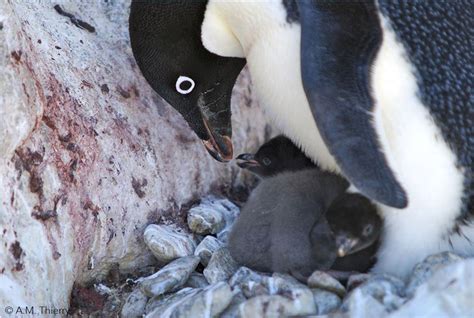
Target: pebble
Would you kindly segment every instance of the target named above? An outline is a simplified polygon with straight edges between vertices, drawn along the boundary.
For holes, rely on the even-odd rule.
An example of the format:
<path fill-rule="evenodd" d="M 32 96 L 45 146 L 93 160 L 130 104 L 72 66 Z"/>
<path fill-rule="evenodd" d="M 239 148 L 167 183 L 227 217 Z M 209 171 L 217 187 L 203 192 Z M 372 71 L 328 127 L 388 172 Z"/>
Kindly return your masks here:
<path fill-rule="evenodd" d="M 236 219 L 240 213 L 240 208 L 227 199 L 223 198 L 218 198 L 214 196 L 209 196 L 201 200 L 200 206 L 204 208 L 213 210 L 218 211 L 222 214 L 224 221 L 224 226 L 221 230 L 217 232 L 217 239 L 223 243 L 227 243 L 229 233 Z"/>
<path fill-rule="evenodd" d="M 262 295 L 253 297 L 240 305 L 240 312 L 243 317 L 248 317 L 273 316 L 277 314 L 281 316 L 294 315 L 307 315 L 316 313 L 316 306 L 314 300 L 312 291 L 305 285 L 299 282 L 289 275 L 274 273 L 271 277 L 263 276 L 262 282 L 267 289 L 269 295 Z M 253 311 L 256 316 L 251 316 Z"/>
<path fill-rule="evenodd" d="M 416 290 L 419 286 L 425 282 L 438 270 L 450 264 L 463 260 L 463 258 L 455 254 L 448 252 L 441 253 L 429 256 L 423 261 L 417 264 L 414 269 L 406 290 L 407 296 L 411 298 L 414 294 Z"/>
<path fill-rule="evenodd" d="M 361 292 L 364 296 L 369 295 L 378 301 L 383 305 L 388 312 L 398 309 L 405 301 L 404 297 L 405 295 L 405 283 L 398 278 L 384 274 L 379 275 L 373 275 L 365 282 L 351 292 L 345 299 L 342 306 L 343 309 L 347 309 L 349 304 L 357 293 Z"/>
<path fill-rule="evenodd" d="M 187 220 L 188 225 L 191 231 L 198 234 L 204 235 L 211 234 L 215 234 L 220 231 L 225 227 L 225 222 L 224 217 L 220 209 L 216 209 L 211 207 L 207 204 L 202 204 L 197 206 L 190 209 L 188 213 Z"/>
<path fill-rule="evenodd" d="M 202 240 L 196 248 L 194 252 L 194 255 L 198 256 L 200 258 L 201 262 L 202 265 L 207 266 L 212 255 L 215 251 L 224 246 L 224 244 L 214 237 L 209 235 Z"/>
<path fill-rule="evenodd" d="M 269 294 L 269 292 L 267 284 L 267 280 L 264 281 L 264 277 L 269 277 L 268 275 L 254 271 L 246 267 L 240 267 L 237 271 L 231 278 L 229 282 L 232 288 L 238 288 L 241 290 L 245 297 L 249 298 L 261 295 Z"/>
<path fill-rule="evenodd" d="M 347 291 L 351 291 L 353 289 L 357 287 L 368 280 L 368 279 L 373 275 L 369 274 L 362 273 L 360 274 L 351 275 L 348 280 L 346 286 L 347 284 Z"/>
<path fill-rule="evenodd" d="M 241 316 L 245 318 L 247 317 L 251 318 L 258 317 L 280 317 L 316 314 L 316 309 L 315 304 L 313 299 L 309 300 L 305 299 L 291 299 L 291 298 L 279 295 L 261 295 L 247 300 L 239 306 L 239 312 Z"/>
<path fill-rule="evenodd" d="M 387 317 L 388 313 L 383 305 L 373 297 L 359 289 L 355 289 L 351 294 L 346 304 L 348 309 L 347 313 L 349 317 L 354 318 L 382 318 Z"/>
<path fill-rule="evenodd" d="M 426 282 L 419 286 L 413 298 L 397 311 L 390 316 L 394 318 L 415 317 L 474 317 L 474 258 L 461 261 L 457 261 L 439 270 L 435 273 Z"/>
<path fill-rule="evenodd" d="M 212 284 L 222 281 L 228 280 L 237 270 L 239 267 L 237 263 L 233 260 L 228 249 L 226 248 L 221 248 L 213 253 L 208 265 L 203 271 L 204 275 L 209 283 Z"/>
<path fill-rule="evenodd" d="M 236 318 L 240 317 L 240 310 L 239 308 L 241 304 L 247 300 L 247 299 L 239 288 L 238 287 L 234 289 L 233 290 L 234 295 L 231 302 L 225 310 L 220 316 L 220 318 Z"/>
<path fill-rule="evenodd" d="M 201 289 L 187 288 L 183 288 L 175 293 L 160 295 L 154 297 L 149 300 L 146 306 L 145 311 L 148 317 L 153 316 L 157 313 L 165 311 L 164 310 L 172 305 L 176 305 L 184 300 L 188 297 L 197 294 Z"/>
<path fill-rule="evenodd" d="M 158 317 L 162 318 L 173 317 L 197 317 L 195 318 L 204 317 L 216 317 L 230 304 L 233 294 L 229 285 L 224 282 L 220 282 L 209 286 L 204 289 L 200 289 L 193 293 L 189 293 L 182 298 L 175 302 L 167 302 L 166 306 L 160 306 L 154 309 L 147 317 Z"/>
<path fill-rule="evenodd" d="M 161 225 L 151 224 L 145 229 L 144 238 L 145 243 L 150 250 L 159 262 L 165 263 L 165 264 L 180 257 L 188 256 L 193 254 L 197 244 L 196 240 L 192 234 L 185 233 L 185 232 L 173 225 Z"/>
<path fill-rule="evenodd" d="M 150 297 L 157 296 L 176 289 L 184 285 L 188 279 L 190 275 L 195 269 L 199 263 L 199 258 L 196 256 L 186 256 L 173 261 L 161 269 L 156 273 L 150 276 L 138 280 L 140 287 L 145 294 Z"/>
<path fill-rule="evenodd" d="M 341 297 L 345 297 L 346 291 L 343 285 L 337 280 L 328 274 L 324 272 L 320 271 L 314 271 L 308 279 L 308 286 L 311 288 L 317 288 L 329 291 L 334 293 Z"/>
<path fill-rule="evenodd" d="M 122 308 L 121 313 L 121 317 L 126 318 L 130 317 L 133 318 L 138 317 L 142 317 L 145 312 L 145 307 L 149 298 L 139 289 L 141 288 L 136 288 L 130 293 L 125 302 Z"/>
<path fill-rule="evenodd" d="M 185 285 L 185 287 L 198 288 L 203 288 L 208 286 L 209 284 L 206 279 L 202 273 L 194 272 L 190 275 L 190 276 Z"/>
<path fill-rule="evenodd" d="M 340 297 L 334 293 L 319 288 L 311 289 L 316 307 L 316 314 L 321 315 L 327 314 L 333 312 L 339 308 L 342 302 Z"/>

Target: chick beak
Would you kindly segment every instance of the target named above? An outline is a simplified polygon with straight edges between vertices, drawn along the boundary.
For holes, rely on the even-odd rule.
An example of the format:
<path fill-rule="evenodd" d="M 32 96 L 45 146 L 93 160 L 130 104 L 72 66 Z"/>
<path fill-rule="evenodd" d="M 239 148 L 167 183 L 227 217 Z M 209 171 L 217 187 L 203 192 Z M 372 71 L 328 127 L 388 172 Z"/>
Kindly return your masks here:
<path fill-rule="evenodd" d="M 237 162 L 237 164 L 240 168 L 247 169 L 257 167 L 261 166 L 260 165 L 260 163 L 256 160 L 255 159 L 254 155 L 249 153 L 242 153 L 244 154 L 240 154 L 236 159 L 242 161 Z"/>
<path fill-rule="evenodd" d="M 359 239 L 355 238 L 344 238 L 338 242 L 338 248 L 337 253 L 338 257 L 343 257 L 351 254 L 357 251 L 354 249 L 359 243 Z"/>

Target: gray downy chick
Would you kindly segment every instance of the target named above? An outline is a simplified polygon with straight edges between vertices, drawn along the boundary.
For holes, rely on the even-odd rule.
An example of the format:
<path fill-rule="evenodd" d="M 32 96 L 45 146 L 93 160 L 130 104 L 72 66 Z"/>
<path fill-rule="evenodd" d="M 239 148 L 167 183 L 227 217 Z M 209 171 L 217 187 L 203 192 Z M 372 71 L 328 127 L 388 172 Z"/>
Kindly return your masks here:
<path fill-rule="evenodd" d="M 366 198 L 361 195 L 344 192 L 332 203 L 325 214 L 329 225 L 335 236 L 337 250 L 337 257 L 331 269 L 338 271 L 349 271 L 366 272 L 375 264 L 375 256 L 378 249 L 382 222 L 374 205 Z M 261 146 L 255 154 L 242 154 L 237 157 L 239 166 L 252 172 L 262 178 L 278 174 L 287 171 L 296 171 L 308 168 L 320 169 L 290 140 L 286 136 L 280 135 L 270 140 Z"/>
<path fill-rule="evenodd" d="M 302 281 L 315 270 L 329 270 L 336 260 L 339 247 L 336 243 L 337 233 L 333 232 L 325 217 L 326 212 L 333 201 L 343 193 L 349 186 L 348 182 L 337 175 L 315 169 L 307 169 L 293 172 L 284 172 L 272 177 L 264 178 L 251 194 L 240 215 L 233 227 L 229 239 L 229 249 L 232 256 L 237 262 L 256 270 L 289 273 Z"/>

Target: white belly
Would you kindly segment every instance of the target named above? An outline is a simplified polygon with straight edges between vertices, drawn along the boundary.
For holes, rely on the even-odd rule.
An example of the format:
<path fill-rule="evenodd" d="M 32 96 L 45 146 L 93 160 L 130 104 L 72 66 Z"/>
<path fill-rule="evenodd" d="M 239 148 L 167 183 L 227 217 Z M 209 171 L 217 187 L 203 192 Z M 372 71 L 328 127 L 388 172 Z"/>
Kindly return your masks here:
<path fill-rule="evenodd" d="M 463 173 L 456 168 L 456 157 L 443 139 L 430 114 L 417 96 L 417 84 L 410 65 L 404 57 L 403 47 L 395 41 L 395 36 L 384 21 L 384 41 L 373 68 L 373 89 L 376 103 L 375 114 L 376 128 L 391 167 L 408 194 L 409 206 L 402 210 L 381 206 L 381 210 L 385 221 L 384 239 L 379 253 L 379 258 L 375 270 L 393 273 L 403 277 L 409 274 L 414 265 L 430 254 L 451 249 L 466 252 L 467 241 L 454 237 L 452 248 L 448 243 L 448 236 L 461 209 L 461 200 L 463 192 Z M 474 253 L 473 244 L 470 253 Z"/>
<path fill-rule="evenodd" d="M 268 115 L 275 124 L 284 134 L 290 138 L 310 157 L 324 169 L 339 172 L 336 162 L 329 152 L 320 135 L 313 118 L 302 84 L 300 66 L 300 26 L 294 23 L 293 25 L 280 28 L 266 34 L 265 38 L 254 44 L 251 49 L 246 55 L 252 79 L 260 102 Z"/>

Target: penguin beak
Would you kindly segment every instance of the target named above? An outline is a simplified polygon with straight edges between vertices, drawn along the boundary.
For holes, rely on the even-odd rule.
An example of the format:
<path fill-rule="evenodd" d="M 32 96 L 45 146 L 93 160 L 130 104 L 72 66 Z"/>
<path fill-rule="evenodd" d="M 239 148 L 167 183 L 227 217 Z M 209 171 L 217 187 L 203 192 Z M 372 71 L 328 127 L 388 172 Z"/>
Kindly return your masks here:
<path fill-rule="evenodd" d="M 240 154 L 236 159 L 242 161 L 237 162 L 237 164 L 240 168 L 247 169 L 258 167 L 260 167 L 260 163 L 256 160 L 255 159 L 253 154 L 247 153 L 242 153 L 244 154 Z"/>
<path fill-rule="evenodd" d="M 204 125 L 206 129 L 209 139 L 205 140 L 202 140 L 203 144 L 210 155 L 216 160 L 220 162 L 227 162 L 231 160 L 233 156 L 233 147 L 231 139 L 229 136 L 219 134 L 212 128 L 207 119 L 203 118 Z"/>
<path fill-rule="evenodd" d="M 344 238 L 340 237 L 336 239 L 336 243 L 338 247 L 337 253 L 338 257 L 343 257 L 354 253 L 359 251 L 361 249 L 355 247 L 359 245 L 359 239 L 355 238 L 344 237 Z"/>

